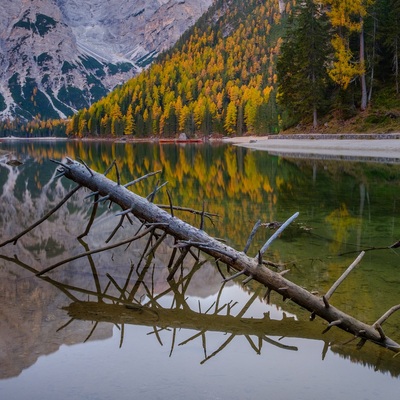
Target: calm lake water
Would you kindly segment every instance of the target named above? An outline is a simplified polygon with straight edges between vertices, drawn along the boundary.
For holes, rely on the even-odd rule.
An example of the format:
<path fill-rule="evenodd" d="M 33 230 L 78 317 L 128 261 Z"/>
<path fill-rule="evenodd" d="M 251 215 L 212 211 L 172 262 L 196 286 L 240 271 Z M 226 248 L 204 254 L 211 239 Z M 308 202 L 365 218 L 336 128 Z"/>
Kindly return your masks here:
<path fill-rule="evenodd" d="M 98 206 L 94 223 L 88 235 L 79 240 L 91 216 L 93 199 L 85 189 L 80 189 L 50 218 L 17 241 L 0 248 L 0 398 L 8 400 L 37 399 L 293 399 L 398 399 L 400 387 L 400 356 L 369 343 L 358 349 L 358 341 L 335 328 L 322 335 L 327 323 L 319 319 L 309 322 L 309 313 L 272 293 L 269 305 L 264 298 L 265 290 L 253 282 L 243 285 L 241 278 L 222 285 L 223 277 L 232 273 L 223 265 L 217 266 L 201 255 L 198 260 L 189 255 L 172 279 L 167 281 L 174 243 L 168 238 L 159 244 L 154 237 L 150 245 L 147 239 L 104 252 L 91 254 L 64 263 L 40 279 L 35 273 L 67 259 L 132 237 L 139 226 L 139 221 L 124 219 L 122 228 L 112 235 L 119 222 L 118 209 L 103 202 Z M 0 162 L 0 242 L 12 238 L 52 209 L 75 185 L 64 178 L 55 179 L 57 165 L 49 159 L 61 160 L 66 156 L 84 161 L 96 171 L 103 172 L 116 159 L 122 184 L 151 172 L 161 170 L 161 174 L 139 182 L 131 189 L 143 196 L 149 195 L 158 183 L 166 182 L 174 205 L 217 214 L 212 220 L 205 219 L 205 231 L 242 250 L 254 225 L 259 218 L 263 223 L 248 253 L 253 256 L 272 234 L 271 223 L 284 221 L 299 210 L 300 216 L 269 249 L 266 258 L 289 270 L 287 278 L 316 293 L 324 294 L 362 250 L 367 250 L 364 259 L 334 294 L 330 302 L 362 321 L 372 324 L 391 307 L 400 303 L 400 250 L 386 248 L 400 240 L 400 164 L 290 159 L 228 145 L 125 144 L 72 142 L 2 142 L 0 148 L 11 155 Z M 395 340 L 400 341 L 398 312 L 384 324 L 385 332 Z M 200 216 L 176 210 L 177 216 L 199 227 Z M 155 197 L 154 202 L 163 205 L 170 204 L 164 187 Z M 4 163 L 11 158 L 21 161 L 21 165 L 11 166 Z M 114 168 L 107 176 L 117 179 Z"/>

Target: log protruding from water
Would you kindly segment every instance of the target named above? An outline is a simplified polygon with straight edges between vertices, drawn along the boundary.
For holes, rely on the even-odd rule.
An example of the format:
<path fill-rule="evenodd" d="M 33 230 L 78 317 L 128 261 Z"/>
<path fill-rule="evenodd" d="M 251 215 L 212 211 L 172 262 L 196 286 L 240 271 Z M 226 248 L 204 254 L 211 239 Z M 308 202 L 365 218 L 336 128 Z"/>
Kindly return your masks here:
<path fill-rule="evenodd" d="M 259 261 L 259 253 L 254 259 L 243 252 L 238 251 L 208 235 L 203 229 L 198 229 L 163 210 L 148 200 L 130 191 L 119 182 L 115 183 L 103 175 L 93 171 L 89 172 L 87 167 L 71 159 L 67 159 L 65 170 L 65 177 L 83 186 L 119 205 L 123 210 L 127 210 L 144 223 L 160 223 L 165 233 L 174 237 L 178 246 L 180 244 L 187 248 L 194 247 L 213 257 L 221 262 L 225 263 L 239 274 L 248 276 L 266 286 L 269 290 L 274 291 L 326 320 L 332 326 L 336 326 L 362 339 L 366 339 L 395 351 L 400 351 L 400 345 L 386 336 L 377 328 L 381 324 L 369 325 L 346 314 L 333 306 L 328 300 L 333 291 L 328 292 L 324 299 L 313 294 L 263 265 Z M 297 217 L 297 213 L 284 223 L 263 247 L 260 251 L 261 257 L 279 234 Z M 362 255 L 352 265 L 357 265 Z"/>
<path fill-rule="evenodd" d="M 122 210 L 122 214 L 136 217 L 142 224 L 144 231 L 133 236 L 132 240 L 136 239 L 144 232 L 154 235 L 156 239 L 168 235 L 174 238 L 174 246 L 180 254 L 175 263 L 171 263 L 168 279 L 172 279 L 183 258 L 194 248 L 207 254 L 220 263 L 224 263 L 230 268 L 237 271 L 226 281 L 242 275 L 246 276 L 245 283 L 254 280 L 268 288 L 266 296 L 268 300 L 273 290 L 285 299 L 289 299 L 300 306 L 326 321 L 329 329 L 335 326 L 354 335 L 364 341 L 368 340 L 399 353 L 400 345 L 384 334 L 381 325 L 394 311 L 384 316 L 371 326 L 347 314 L 333 306 L 329 300 L 334 290 L 346 277 L 354 266 L 360 262 L 362 253 L 353 263 L 342 277 L 337 281 L 326 295 L 321 297 L 314 294 L 284 277 L 282 273 L 276 272 L 267 267 L 268 261 L 262 259 L 266 251 L 272 243 L 287 226 L 297 218 L 298 212 L 289 218 L 271 237 L 257 253 L 255 257 L 251 257 L 246 254 L 249 249 L 247 244 L 244 251 L 239 251 L 212 237 L 203 230 L 203 223 L 197 228 L 187 223 L 153 203 L 154 195 L 163 185 L 158 184 L 152 193 L 146 198 L 142 197 L 127 189 L 126 185 L 121 184 L 119 176 L 117 182 L 112 181 L 104 175 L 91 170 L 88 166 L 68 158 L 65 163 L 59 163 L 58 169 L 62 171 L 65 177 L 91 190 L 98 197 L 97 201 L 107 200 L 120 206 Z M 41 271 L 38 275 L 42 275 L 49 272 L 57 266 L 52 266 Z M 258 222 L 249 237 L 250 243 L 258 227 Z M 205 213 L 203 208 L 202 217 L 203 222 Z M 162 233 L 155 233 L 156 229 Z"/>

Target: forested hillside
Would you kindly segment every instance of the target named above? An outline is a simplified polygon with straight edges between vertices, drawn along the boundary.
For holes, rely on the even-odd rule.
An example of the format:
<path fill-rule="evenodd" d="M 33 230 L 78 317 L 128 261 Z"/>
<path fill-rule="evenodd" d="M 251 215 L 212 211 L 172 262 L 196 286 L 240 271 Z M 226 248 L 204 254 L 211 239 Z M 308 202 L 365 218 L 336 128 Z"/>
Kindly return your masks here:
<path fill-rule="evenodd" d="M 87 110 L 81 110 L 73 119 L 68 129 L 68 134 L 87 135 L 119 135 L 126 134 L 169 136 L 182 132 L 191 135 L 195 133 L 208 134 L 215 132 L 223 133 L 264 132 L 278 131 L 278 117 L 274 91 L 277 81 L 275 71 L 276 59 L 281 41 L 283 12 L 277 0 L 250 0 L 245 2 L 234 0 L 218 0 L 199 21 L 194 29 L 185 34 L 174 48 L 160 57 L 159 61 L 145 72 L 125 84 Z"/>
<path fill-rule="evenodd" d="M 306 0 L 299 2 L 271 0 L 217 0 L 193 28 L 186 32 L 172 49 L 162 54 L 154 64 L 141 74 L 118 88 L 88 109 L 81 110 L 69 121 L 66 134 L 80 136 L 104 136 L 169 137 L 184 132 L 189 136 L 216 134 L 228 135 L 276 133 L 288 128 L 323 130 L 351 120 L 355 121 L 350 130 L 364 130 L 389 131 L 398 128 L 400 116 L 399 73 L 400 19 L 400 0 L 325 0 L 321 2 Z"/>

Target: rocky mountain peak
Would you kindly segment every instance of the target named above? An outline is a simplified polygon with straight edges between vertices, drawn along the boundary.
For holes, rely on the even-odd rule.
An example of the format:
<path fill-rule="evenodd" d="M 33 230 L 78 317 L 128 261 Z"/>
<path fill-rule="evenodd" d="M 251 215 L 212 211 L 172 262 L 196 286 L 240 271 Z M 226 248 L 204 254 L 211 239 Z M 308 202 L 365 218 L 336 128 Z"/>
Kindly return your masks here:
<path fill-rule="evenodd" d="M 0 17 L 0 118 L 20 117 L 28 120 L 38 116 L 42 118 L 62 118 L 72 114 L 76 109 L 87 107 L 119 84 L 133 76 L 150 63 L 157 54 L 173 45 L 186 29 L 195 23 L 211 4 L 213 0 L 129 0 L 122 2 L 115 0 L 3 0 L 4 5 Z"/>

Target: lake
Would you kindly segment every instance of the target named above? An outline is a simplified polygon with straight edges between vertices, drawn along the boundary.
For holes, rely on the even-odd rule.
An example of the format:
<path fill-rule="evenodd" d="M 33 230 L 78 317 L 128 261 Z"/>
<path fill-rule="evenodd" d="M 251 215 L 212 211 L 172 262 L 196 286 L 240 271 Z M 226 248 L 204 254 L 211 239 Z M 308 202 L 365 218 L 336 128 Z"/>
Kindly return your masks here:
<path fill-rule="evenodd" d="M 253 281 L 243 284 L 244 277 L 222 283 L 233 271 L 211 261 L 203 254 L 189 254 L 171 279 L 167 280 L 171 266 L 177 261 L 173 239 L 156 236 L 100 252 L 91 251 L 132 238 L 141 223 L 133 218 L 121 220 L 117 206 L 100 201 L 89 234 L 81 238 L 91 218 L 94 198 L 87 189 L 80 189 L 47 220 L 13 243 L 0 247 L 0 398 L 10 400 L 31 399 L 256 399 L 397 399 L 400 387 L 400 356 L 371 342 L 362 346 L 350 335 L 334 327 L 324 334 L 327 323 L 318 318 L 311 322 L 309 313 L 272 292 L 269 303 L 265 288 Z M 260 218 L 262 225 L 253 241 L 248 254 L 254 257 L 279 224 L 298 211 L 300 216 L 274 242 L 265 255 L 274 270 L 290 270 L 285 277 L 317 294 L 324 294 L 362 251 L 367 251 L 362 261 L 332 296 L 331 303 L 361 321 L 372 324 L 390 308 L 400 303 L 400 267 L 399 249 L 391 246 L 400 240 L 400 164 L 290 158 L 223 144 L 165 144 L 56 141 L 5 141 L 0 148 L 10 156 L 0 158 L 0 241 L 4 242 L 21 232 L 55 207 L 75 186 L 65 178 L 55 178 L 57 166 L 51 159 L 60 161 L 67 156 L 83 161 L 94 170 L 104 173 L 115 159 L 120 179 L 123 184 L 155 171 L 163 172 L 137 183 L 130 189 L 143 196 L 150 195 L 158 184 L 169 183 L 154 196 L 154 202 L 169 208 L 168 190 L 173 205 L 190 209 L 174 211 L 175 215 L 196 226 L 204 223 L 204 230 L 242 251 L 253 227 Z M 398 343 L 400 316 L 397 312 L 383 325 L 385 333 Z M 56 264 L 61 264 L 40 278 L 36 273 Z M 106 176 L 115 180 L 118 174 L 113 167 Z M 5 162 L 15 158 L 23 164 L 11 166 Z M 203 221 L 199 214 L 204 209 L 209 215 Z"/>

